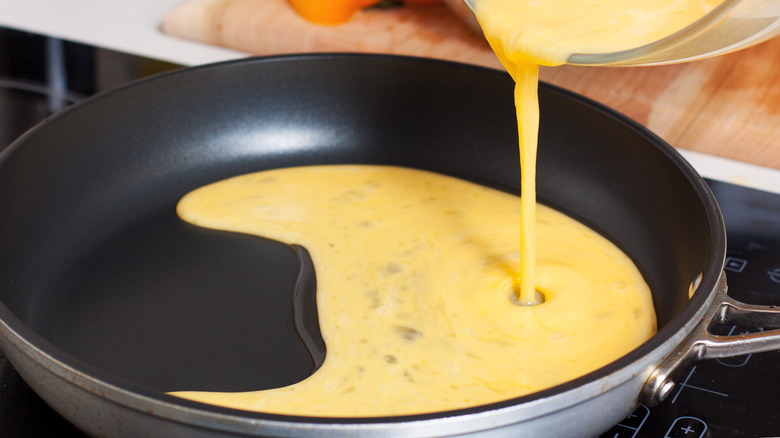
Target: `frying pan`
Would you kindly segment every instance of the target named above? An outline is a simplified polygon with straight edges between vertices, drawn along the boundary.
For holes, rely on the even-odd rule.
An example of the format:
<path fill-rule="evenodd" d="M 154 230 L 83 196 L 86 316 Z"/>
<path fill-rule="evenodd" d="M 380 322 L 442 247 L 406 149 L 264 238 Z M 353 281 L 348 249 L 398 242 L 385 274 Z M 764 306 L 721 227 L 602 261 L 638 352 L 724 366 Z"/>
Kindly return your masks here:
<path fill-rule="evenodd" d="M 391 164 L 433 170 L 519 194 L 519 168 L 511 80 L 504 72 L 434 60 L 392 56 L 328 54 L 251 59 L 187 69 L 149 79 L 89 99 L 51 117 L 23 135 L 0 155 L 0 346 L 30 386 L 57 411 L 90 435 L 207 437 L 251 435 L 442 436 L 446 435 L 575 436 L 599 434 L 629 414 L 641 402 L 652 405 L 670 392 L 675 376 L 692 360 L 776 349 L 780 338 L 776 332 L 728 337 L 711 336 L 707 326 L 732 319 L 744 324 L 778 325 L 778 317 L 771 309 L 737 303 L 725 294 L 725 233 L 718 207 L 706 184 L 674 150 L 641 126 L 602 106 L 564 90 L 542 84 L 538 187 L 539 199 L 600 231 L 632 257 L 651 286 L 660 329 L 654 337 L 617 361 L 574 381 L 524 397 L 463 410 L 388 418 L 314 418 L 253 413 L 205 405 L 164 395 L 173 390 L 247 391 L 291 384 L 313 373 L 323 347 L 316 320 L 316 272 L 303 249 L 256 237 L 197 228 L 177 219 L 174 208 L 180 197 L 199 186 L 239 174 L 277 167 L 333 163 Z"/>

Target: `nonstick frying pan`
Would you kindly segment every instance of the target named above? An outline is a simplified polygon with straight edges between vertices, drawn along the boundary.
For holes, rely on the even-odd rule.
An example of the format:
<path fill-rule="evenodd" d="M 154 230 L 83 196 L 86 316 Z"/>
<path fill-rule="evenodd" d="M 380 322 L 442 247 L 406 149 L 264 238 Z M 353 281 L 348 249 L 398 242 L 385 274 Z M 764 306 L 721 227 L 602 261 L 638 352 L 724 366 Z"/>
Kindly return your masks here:
<path fill-rule="evenodd" d="M 19 138 L 0 157 L 0 345 L 23 377 L 56 410 L 86 432 L 100 436 L 371 435 L 375 436 L 484 434 L 516 436 L 578 436 L 599 434 L 629 414 L 640 401 L 652 405 L 670 390 L 675 377 L 691 360 L 775 349 L 779 346 L 776 332 L 719 338 L 708 333 L 707 325 L 727 320 L 778 326 L 778 317 L 769 309 L 744 305 L 727 298 L 724 274 L 725 233 L 718 207 L 706 184 L 674 150 L 641 126 L 602 106 L 564 90 L 542 84 L 538 199 L 600 230 L 633 258 L 653 290 L 660 332 L 634 351 L 597 371 L 558 387 L 504 402 L 455 411 L 391 418 L 313 418 L 261 414 L 208 406 L 164 395 L 173 390 L 245 391 L 291 384 L 311 374 L 324 353 L 316 321 L 316 272 L 303 249 L 256 237 L 201 229 L 178 220 L 173 209 L 179 198 L 194 188 L 237 174 L 287 166 L 333 163 L 363 163 L 401 165 L 442 172 L 512 192 L 519 193 L 519 164 L 511 80 L 504 72 L 433 60 L 393 56 L 332 54 L 251 59 L 187 69 L 146 80 L 89 99 L 49 118 Z"/>

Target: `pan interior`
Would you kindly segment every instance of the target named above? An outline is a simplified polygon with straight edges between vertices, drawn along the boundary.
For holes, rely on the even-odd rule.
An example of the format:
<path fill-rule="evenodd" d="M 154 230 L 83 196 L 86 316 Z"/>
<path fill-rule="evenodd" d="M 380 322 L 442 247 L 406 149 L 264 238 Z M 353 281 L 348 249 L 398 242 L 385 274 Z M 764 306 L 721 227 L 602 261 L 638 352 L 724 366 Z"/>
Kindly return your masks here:
<path fill-rule="evenodd" d="M 519 165 L 511 79 L 502 72 L 436 61 L 397 57 L 327 55 L 250 60 L 194 69 L 153 79 L 92 99 L 49 121 L 13 144 L 0 159 L 0 301 L 26 326 L 20 330 L 56 346 L 55 357 L 118 382 L 154 392 L 181 390 L 241 391 L 274 387 L 299 381 L 316 369 L 310 353 L 296 332 L 291 301 L 300 267 L 295 248 L 261 238 L 199 229 L 178 220 L 173 209 L 182 195 L 202 185 L 242 173 L 286 166 L 335 163 L 391 164 L 433 170 L 519 193 Z M 542 84 L 538 187 L 540 200 L 586 223 L 618 244 L 636 262 L 652 289 L 660 327 L 668 323 L 685 306 L 690 281 L 708 265 L 712 231 L 703 197 L 694 180 L 660 140 L 620 116 L 562 90 Z"/>

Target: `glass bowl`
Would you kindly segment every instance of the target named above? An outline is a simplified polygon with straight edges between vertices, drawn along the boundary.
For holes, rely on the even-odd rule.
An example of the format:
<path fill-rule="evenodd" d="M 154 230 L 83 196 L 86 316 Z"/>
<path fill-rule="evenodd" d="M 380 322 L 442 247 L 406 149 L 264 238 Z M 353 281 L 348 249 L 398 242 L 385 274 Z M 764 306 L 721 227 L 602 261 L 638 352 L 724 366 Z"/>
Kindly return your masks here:
<path fill-rule="evenodd" d="M 575 53 L 569 57 L 567 63 L 576 65 L 623 66 L 658 65 L 692 61 L 733 52 L 765 41 L 780 34 L 780 0 L 725 0 L 709 13 L 689 26 L 667 37 L 646 45 L 627 50 L 604 53 Z M 473 10 L 475 0 L 463 0 Z"/>

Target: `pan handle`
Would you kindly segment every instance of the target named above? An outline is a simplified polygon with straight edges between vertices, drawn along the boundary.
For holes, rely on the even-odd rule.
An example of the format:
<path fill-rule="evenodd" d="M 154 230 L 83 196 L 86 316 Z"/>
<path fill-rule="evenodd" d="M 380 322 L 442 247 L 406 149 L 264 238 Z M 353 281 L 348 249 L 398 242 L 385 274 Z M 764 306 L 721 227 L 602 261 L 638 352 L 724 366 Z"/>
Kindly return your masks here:
<path fill-rule="evenodd" d="M 639 401 L 648 406 L 652 406 L 664 400 L 671 392 L 681 374 L 686 371 L 691 363 L 698 360 L 722 358 L 776 350 L 780 348 L 780 306 L 749 305 L 727 296 L 726 275 L 722 273 L 718 282 L 714 299 L 701 321 L 672 353 L 664 359 L 647 380 L 640 394 Z M 721 324 L 760 328 L 767 327 L 776 327 L 770 330 L 736 335 L 717 335 L 712 333 L 713 327 Z"/>

